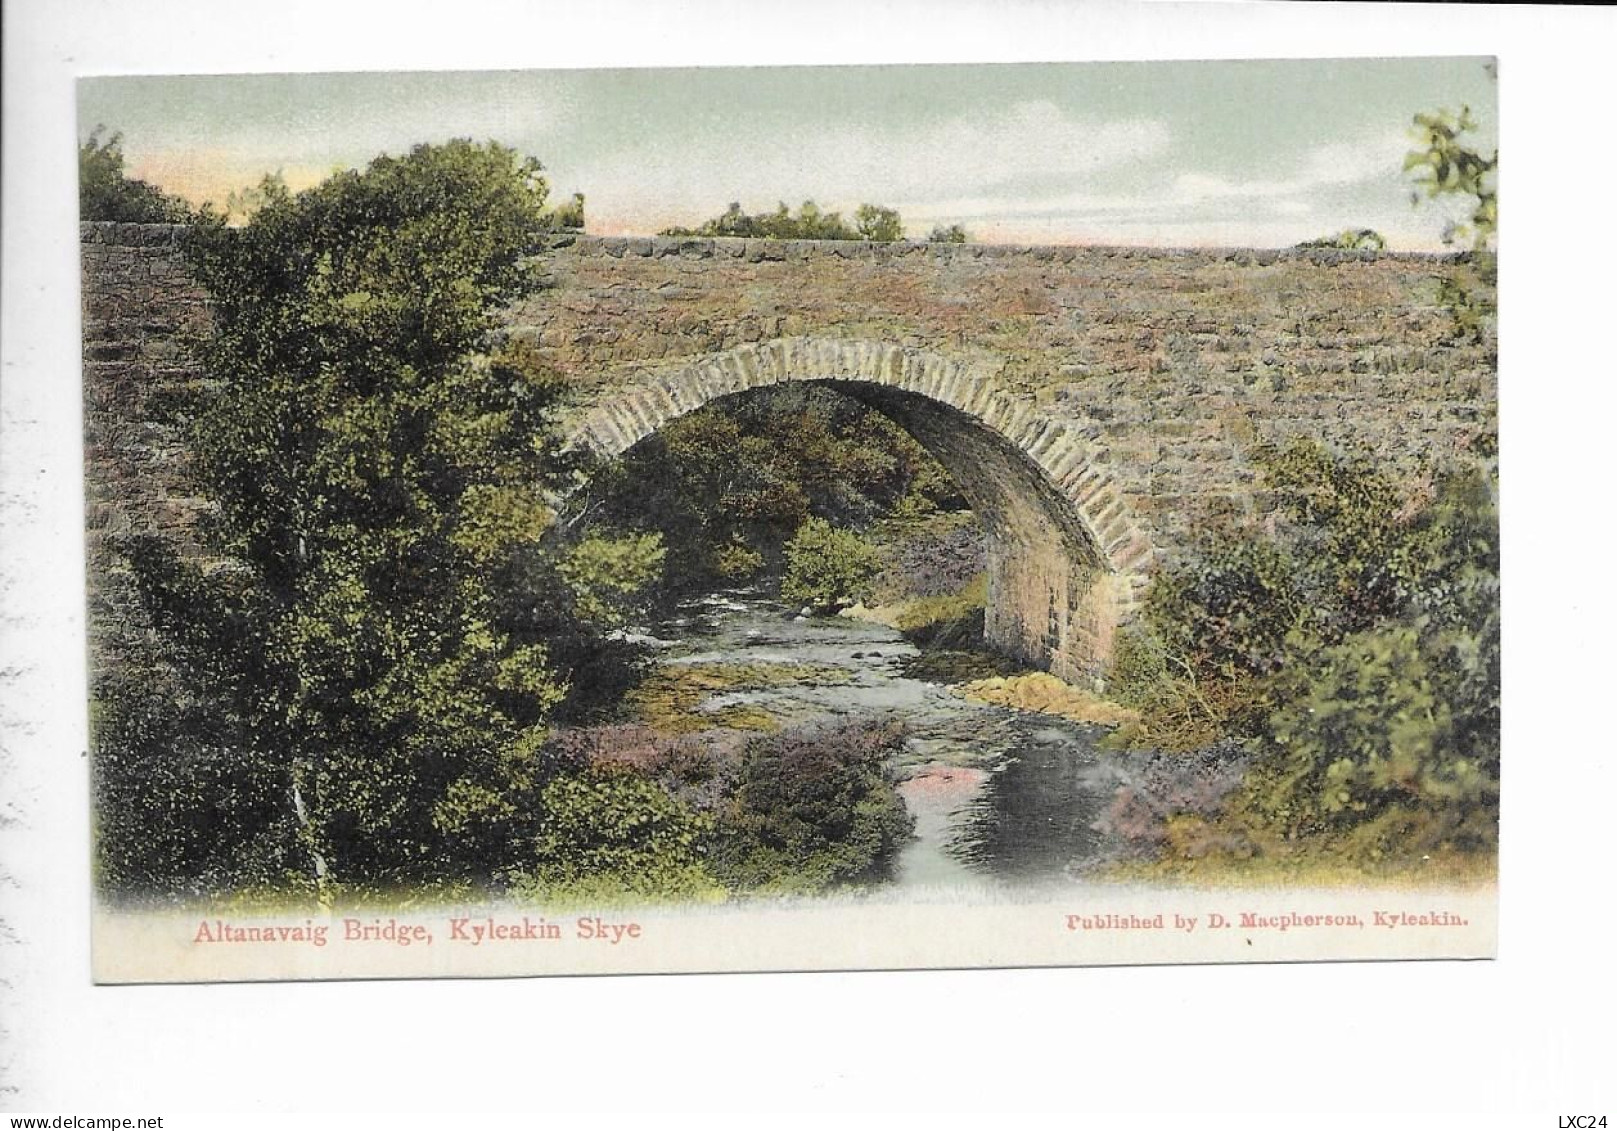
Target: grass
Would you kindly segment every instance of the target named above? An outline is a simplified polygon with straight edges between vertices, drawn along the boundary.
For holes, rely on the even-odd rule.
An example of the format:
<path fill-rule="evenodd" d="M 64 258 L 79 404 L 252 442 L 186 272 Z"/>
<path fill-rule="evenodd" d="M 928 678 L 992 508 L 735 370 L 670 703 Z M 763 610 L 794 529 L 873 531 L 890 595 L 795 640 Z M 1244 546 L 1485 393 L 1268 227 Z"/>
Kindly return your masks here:
<path fill-rule="evenodd" d="M 626 707 L 633 718 L 661 733 L 678 735 L 717 728 L 759 731 L 775 731 L 780 725 L 766 709 L 751 705 L 734 705 L 711 711 L 700 710 L 702 705 L 718 693 L 756 691 L 795 685 L 831 686 L 848 682 L 853 674 L 845 668 L 822 664 L 716 662 L 712 663 L 665 665 L 626 697 Z"/>
<path fill-rule="evenodd" d="M 973 650 L 982 644 L 983 632 L 983 617 L 987 596 L 987 575 L 979 575 L 957 593 L 938 596 L 918 597 L 873 607 L 855 606 L 842 614 L 895 629 L 912 642 L 923 647 L 950 650 Z"/>
<path fill-rule="evenodd" d="M 1087 724 L 1112 727 L 1138 721 L 1137 712 L 1070 684 L 1044 672 L 1031 672 L 1018 675 L 992 677 L 961 684 L 953 688 L 955 693 L 976 701 L 1052 715 Z"/>
<path fill-rule="evenodd" d="M 884 622 L 913 639 L 921 639 L 926 642 L 946 645 L 948 641 L 938 638 L 950 635 L 950 629 L 977 621 L 976 636 L 981 637 L 980 619 L 987 602 L 987 575 L 980 575 L 955 594 L 915 598 L 884 608 Z"/>
<path fill-rule="evenodd" d="M 1196 859 L 1165 857 L 1155 860 L 1118 862 L 1085 877 L 1119 883 L 1172 884 L 1201 888 L 1362 888 L 1366 886 L 1422 888 L 1443 887 L 1487 887 L 1497 882 L 1497 858 L 1495 854 L 1448 853 L 1360 865 L 1332 856 L 1328 848 L 1312 851 L 1304 849 L 1288 856 L 1264 856 L 1242 859 L 1226 855 L 1212 855 Z"/>

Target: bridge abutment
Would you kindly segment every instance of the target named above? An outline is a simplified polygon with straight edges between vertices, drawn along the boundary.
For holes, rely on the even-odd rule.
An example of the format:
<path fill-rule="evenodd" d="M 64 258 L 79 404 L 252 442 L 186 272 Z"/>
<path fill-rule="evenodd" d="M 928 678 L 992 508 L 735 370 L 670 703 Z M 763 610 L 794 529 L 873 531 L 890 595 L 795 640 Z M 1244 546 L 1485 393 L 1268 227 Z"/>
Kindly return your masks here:
<path fill-rule="evenodd" d="M 1102 686 L 1117 632 L 1128 608 L 1120 598 L 1117 576 L 1087 564 L 1057 538 L 1022 537 L 1009 542 L 991 538 L 988 549 L 988 593 L 984 629 L 985 642 L 997 650 L 1043 668 L 1073 685 L 1097 688 Z"/>

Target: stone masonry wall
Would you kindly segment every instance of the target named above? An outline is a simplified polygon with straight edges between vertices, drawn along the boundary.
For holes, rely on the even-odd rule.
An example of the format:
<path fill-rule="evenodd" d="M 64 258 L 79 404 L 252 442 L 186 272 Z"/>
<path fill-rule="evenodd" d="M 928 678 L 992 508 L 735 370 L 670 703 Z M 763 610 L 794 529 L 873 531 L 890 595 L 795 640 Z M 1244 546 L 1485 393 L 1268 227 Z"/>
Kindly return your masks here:
<path fill-rule="evenodd" d="M 1046 437 L 1057 435 L 1084 458 L 1072 461 L 1068 497 L 1084 498 L 1096 473 L 1107 483 L 1088 528 L 1103 551 L 1116 530 L 1114 570 L 1137 560 L 1136 544 L 1172 556 L 1211 518 L 1264 512 L 1249 454 L 1256 443 L 1299 435 L 1371 447 L 1394 469 L 1413 470 L 1423 457 L 1452 450 L 1496 428 L 1496 377 L 1491 346 L 1452 343 L 1449 315 L 1435 302 L 1440 279 L 1456 268 L 1448 258 L 1330 251 L 1197 251 L 562 236 L 536 263 L 546 286 L 508 315 L 511 332 L 530 339 L 572 382 L 571 428 L 587 430 L 591 412 L 665 384 L 670 376 L 749 346 L 792 354 L 785 342 L 810 340 L 816 357 L 888 349 L 959 369 L 992 390 L 993 419 L 1029 423 L 1019 446 L 1042 454 L 1046 474 L 1067 469 Z M 109 531 L 153 529 L 184 538 L 202 503 L 186 496 L 185 453 L 171 412 L 199 381 L 185 342 L 207 325 L 206 297 L 186 273 L 175 227 L 86 223 L 82 230 L 87 518 L 93 587 L 92 613 L 119 598 L 99 545 Z M 1005 556 L 1051 561 L 1006 577 L 1006 588 L 1044 594 L 1000 611 L 1010 633 L 1089 657 L 1108 640 L 1111 596 L 1063 595 L 1060 561 L 1084 556 L 1054 543 L 1034 554 L 1005 537 Z M 952 471 L 968 479 L 975 459 L 959 456 Z"/>
<path fill-rule="evenodd" d="M 90 632 L 93 676 L 98 682 L 112 671 L 107 655 L 125 635 L 142 631 L 142 622 L 114 558 L 106 553 L 107 537 L 142 532 L 160 532 L 184 547 L 204 503 L 192 497 L 185 480 L 187 456 L 174 412 L 197 387 L 200 378 L 186 343 L 208 325 L 207 296 L 189 275 L 179 249 L 184 227 L 102 223 L 81 226 L 82 389 Z"/>
<path fill-rule="evenodd" d="M 1181 250 L 584 237 L 563 242 L 545 261 L 549 288 L 513 312 L 513 330 L 535 340 L 549 360 L 573 379 L 585 404 L 712 353 L 782 338 L 848 338 L 955 356 L 1024 404 L 1074 427 L 1121 486 L 1133 513 L 1158 547 L 1173 553 L 1207 517 L 1261 510 L 1248 455 L 1255 443 L 1301 435 L 1373 448 L 1394 467 L 1412 469 L 1422 455 L 1447 451 L 1496 428 L 1496 377 L 1490 348 L 1450 343 L 1451 318 L 1436 302 L 1439 280 L 1455 268 L 1446 257 L 1332 251 Z"/>

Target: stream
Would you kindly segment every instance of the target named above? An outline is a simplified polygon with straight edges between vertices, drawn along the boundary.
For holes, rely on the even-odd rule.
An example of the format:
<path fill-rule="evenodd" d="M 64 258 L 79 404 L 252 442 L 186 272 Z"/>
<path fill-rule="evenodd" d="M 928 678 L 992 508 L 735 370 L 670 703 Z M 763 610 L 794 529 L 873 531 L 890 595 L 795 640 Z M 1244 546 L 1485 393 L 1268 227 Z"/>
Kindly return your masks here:
<path fill-rule="evenodd" d="M 826 684 L 804 683 L 715 693 L 697 708 L 704 713 L 740 706 L 763 710 L 784 726 L 897 718 L 908 728 L 905 752 L 898 760 L 899 789 L 916 821 L 915 835 L 894 861 L 890 885 L 912 896 L 926 891 L 955 892 L 964 887 L 1005 889 L 1074 881 L 1076 870 L 1108 849 L 1095 823 L 1111 802 L 1118 780 L 1110 760 L 1095 751 L 1103 730 L 1051 716 L 969 701 L 942 684 L 905 675 L 905 661 L 920 653 L 893 628 L 843 617 L 800 617 L 787 607 L 747 593 L 719 593 L 688 602 L 641 639 L 654 645 L 663 664 L 814 664 L 842 669 L 849 678 Z"/>

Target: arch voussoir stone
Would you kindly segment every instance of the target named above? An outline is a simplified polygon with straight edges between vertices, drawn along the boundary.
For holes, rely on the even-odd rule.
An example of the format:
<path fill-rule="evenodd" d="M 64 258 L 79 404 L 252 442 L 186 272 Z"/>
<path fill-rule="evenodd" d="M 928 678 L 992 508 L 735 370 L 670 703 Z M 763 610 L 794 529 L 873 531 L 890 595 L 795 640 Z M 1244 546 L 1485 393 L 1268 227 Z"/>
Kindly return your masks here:
<path fill-rule="evenodd" d="M 873 388 L 879 407 L 897 394 L 902 417 L 930 417 L 921 440 L 953 453 L 951 471 L 971 498 L 983 500 L 997 514 L 984 516 L 990 530 L 990 597 L 985 626 L 990 641 L 1048 666 L 1064 678 L 1094 681 L 1105 668 L 1116 629 L 1131 617 L 1148 581 L 1156 553 L 1081 431 L 1001 389 L 985 365 L 891 343 L 832 338 L 786 338 L 734 348 L 599 397 L 569 429 L 568 444 L 612 459 L 684 414 L 710 402 L 761 387 L 796 381 L 826 381 Z"/>

